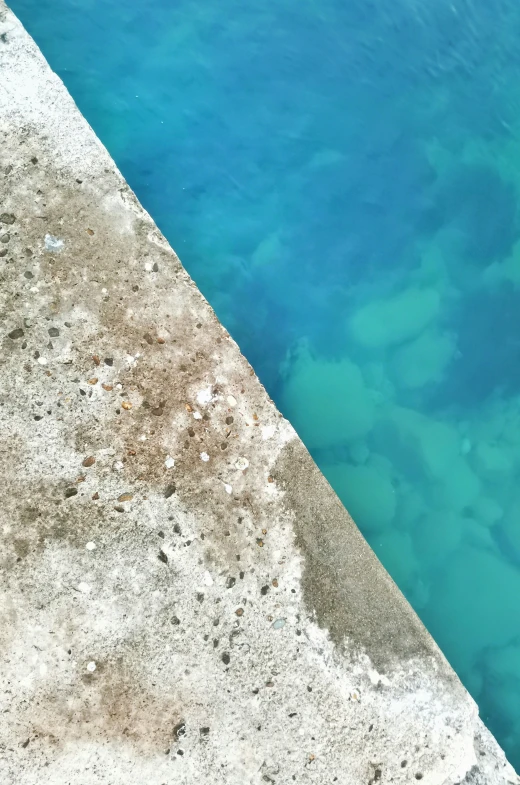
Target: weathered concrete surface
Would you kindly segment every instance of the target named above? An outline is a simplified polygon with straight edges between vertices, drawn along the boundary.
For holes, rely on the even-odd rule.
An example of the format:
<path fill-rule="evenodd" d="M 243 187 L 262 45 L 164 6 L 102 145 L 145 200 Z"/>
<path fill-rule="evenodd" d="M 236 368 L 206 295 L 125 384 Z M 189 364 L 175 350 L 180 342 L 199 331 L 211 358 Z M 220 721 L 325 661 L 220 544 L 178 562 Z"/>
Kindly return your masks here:
<path fill-rule="evenodd" d="M 518 779 L 478 717 L 475 706 L 421 624 L 380 565 L 290 427 L 278 413 L 240 352 L 218 321 L 27 34 L 0 0 L 0 116 L 1 432 L 0 781 L 3 785 L 126 784 L 336 783 L 516 783 Z"/>

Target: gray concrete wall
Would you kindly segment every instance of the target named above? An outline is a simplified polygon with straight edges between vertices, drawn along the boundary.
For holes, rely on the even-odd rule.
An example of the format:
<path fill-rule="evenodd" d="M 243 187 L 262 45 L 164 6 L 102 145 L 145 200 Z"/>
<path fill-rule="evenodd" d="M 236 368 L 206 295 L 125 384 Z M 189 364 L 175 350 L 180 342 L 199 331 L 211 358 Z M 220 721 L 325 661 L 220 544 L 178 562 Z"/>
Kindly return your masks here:
<path fill-rule="evenodd" d="M 478 717 L 476 706 L 366 543 L 291 428 L 272 404 L 248 363 L 207 304 L 28 35 L 0 0 L 0 326 L 0 506 L 2 546 L 0 552 L 0 782 L 4 785 L 178 784 L 319 783 L 517 783 L 516 776 Z"/>

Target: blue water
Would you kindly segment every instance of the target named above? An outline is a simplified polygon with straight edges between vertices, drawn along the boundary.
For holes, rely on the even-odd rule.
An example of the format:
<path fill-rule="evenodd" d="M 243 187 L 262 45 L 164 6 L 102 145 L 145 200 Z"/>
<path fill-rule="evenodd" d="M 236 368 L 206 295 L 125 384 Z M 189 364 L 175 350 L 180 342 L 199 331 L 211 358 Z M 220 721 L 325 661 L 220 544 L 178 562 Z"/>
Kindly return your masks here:
<path fill-rule="evenodd" d="M 274 399 L 291 420 L 375 550 L 460 674 L 514 765 L 520 768 L 520 51 L 520 7 L 515 0 L 284 0 L 269 4 L 258 0 L 146 0 L 11 0 L 12 7 L 29 29 L 128 179 L 255 368 Z"/>

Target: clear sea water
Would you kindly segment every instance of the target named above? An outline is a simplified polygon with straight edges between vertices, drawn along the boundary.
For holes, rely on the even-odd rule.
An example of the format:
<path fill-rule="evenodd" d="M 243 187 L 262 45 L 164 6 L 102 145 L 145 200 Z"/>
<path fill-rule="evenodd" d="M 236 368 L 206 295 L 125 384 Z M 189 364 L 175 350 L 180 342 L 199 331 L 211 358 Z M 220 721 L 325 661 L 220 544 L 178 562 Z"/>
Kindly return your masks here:
<path fill-rule="evenodd" d="M 518 0 L 372 0 L 198 0 L 11 0 L 12 7 L 29 29 L 134 188 L 253 365 L 273 398 L 292 422 L 373 547 L 446 654 L 479 705 L 481 713 L 515 765 L 520 768 L 520 14 Z"/>

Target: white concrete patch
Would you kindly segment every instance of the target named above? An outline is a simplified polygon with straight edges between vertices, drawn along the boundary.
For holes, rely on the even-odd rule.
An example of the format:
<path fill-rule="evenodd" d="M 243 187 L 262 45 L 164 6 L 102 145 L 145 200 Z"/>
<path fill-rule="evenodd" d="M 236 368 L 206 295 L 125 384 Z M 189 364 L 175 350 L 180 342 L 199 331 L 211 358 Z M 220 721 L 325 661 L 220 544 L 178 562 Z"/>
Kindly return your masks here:
<path fill-rule="evenodd" d="M 80 582 L 77 587 L 80 592 L 85 594 L 89 594 L 91 591 L 91 587 L 88 583 L 84 582 Z"/>
<path fill-rule="evenodd" d="M 64 246 L 64 241 L 56 236 L 50 234 L 46 234 L 44 240 L 45 245 L 45 249 L 49 252 L 58 253 L 56 252 L 61 252 Z"/>
<path fill-rule="evenodd" d="M 391 685 L 389 680 L 384 674 L 380 674 L 374 669 L 369 669 L 368 673 L 371 683 L 374 685 L 382 684 L 386 686 Z"/>
<path fill-rule="evenodd" d="M 276 426 L 274 425 L 269 425 L 267 426 L 263 426 L 261 429 L 262 437 L 265 441 L 266 440 L 273 438 L 276 432 Z"/>
<path fill-rule="evenodd" d="M 216 396 L 213 395 L 212 389 L 213 388 L 209 387 L 202 390 L 197 393 L 196 398 L 198 404 L 202 406 L 207 405 L 214 400 Z"/>

